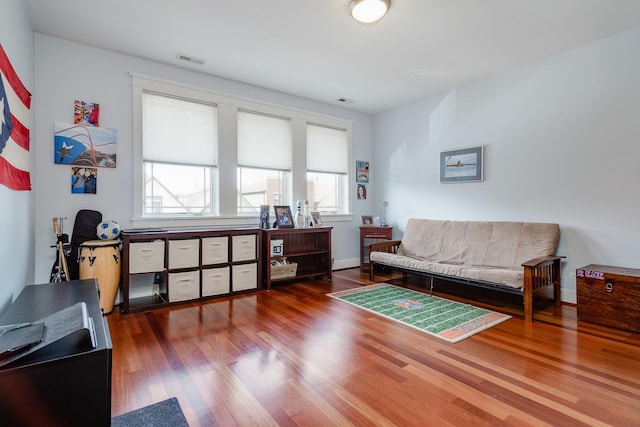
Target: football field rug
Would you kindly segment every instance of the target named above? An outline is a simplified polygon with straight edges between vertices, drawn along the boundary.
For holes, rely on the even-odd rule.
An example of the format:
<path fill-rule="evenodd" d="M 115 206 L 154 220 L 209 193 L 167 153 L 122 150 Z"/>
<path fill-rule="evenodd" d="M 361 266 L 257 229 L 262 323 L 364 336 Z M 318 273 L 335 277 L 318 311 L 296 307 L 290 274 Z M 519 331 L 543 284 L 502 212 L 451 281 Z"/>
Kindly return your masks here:
<path fill-rule="evenodd" d="M 453 343 L 457 342 L 511 318 L 511 316 L 466 304 L 384 283 L 326 294 L 332 297 L 404 324 Z"/>

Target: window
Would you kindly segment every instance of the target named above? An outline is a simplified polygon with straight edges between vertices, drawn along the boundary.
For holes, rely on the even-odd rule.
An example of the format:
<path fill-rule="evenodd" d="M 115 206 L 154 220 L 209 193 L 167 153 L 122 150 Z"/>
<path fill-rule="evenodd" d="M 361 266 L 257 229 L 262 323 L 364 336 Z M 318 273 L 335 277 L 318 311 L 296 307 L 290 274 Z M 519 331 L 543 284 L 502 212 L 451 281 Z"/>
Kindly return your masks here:
<path fill-rule="evenodd" d="M 348 145 L 347 131 L 343 129 L 338 129 L 316 124 L 307 124 L 307 194 L 312 210 L 328 213 L 348 213 L 348 192 L 347 188 L 348 164 Z"/>
<path fill-rule="evenodd" d="M 132 226 L 140 227 L 234 226 L 257 222 L 260 205 L 287 205 L 295 207 L 295 201 L 308 199 L 313 210 L 320 210 L 338 220 L 349 220 L 349 197 L 348 169 L 352 123 L 346 120 L 247 99 L 220 94 L 206 89 L 131 73 L 133 93 L 133 205 Z"/>
<path fill-rule="evenodd" d="M 254 112 L 239 110 L 237 117 L 238 134 L 237 139 L 238 165 L 237 182 L 237 210 L 239 215 L 248 214 L 257 214 L 260 210 L 260 205 L 268 205 L 272 206 L 284 203 L 290 198 L 290 174 L 292 163 L 291 121 L 287 118 L 272 116 Z"/>
<path fill-rule="evenodd" d="M 213 215 L 216 209 L 213 193 L 215 176 L 217 147 L 217 110 L 215 105 L 183 99 L 161 94 L 143 91 L 142 96 L 142 150 L 143 172 L 143 215 L 174 215 L 178 214 Z"/>

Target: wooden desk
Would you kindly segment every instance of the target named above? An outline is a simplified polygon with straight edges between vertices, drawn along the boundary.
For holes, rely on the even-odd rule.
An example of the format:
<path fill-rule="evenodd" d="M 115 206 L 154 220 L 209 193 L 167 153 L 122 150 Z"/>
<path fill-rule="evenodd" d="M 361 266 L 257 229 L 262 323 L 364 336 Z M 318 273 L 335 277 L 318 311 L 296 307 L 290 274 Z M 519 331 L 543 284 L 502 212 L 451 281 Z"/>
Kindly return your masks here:
<path fill-rule="evenodd" d="M 368 271 L 369 261 L 369 252 L 368 250 L 370 243 L 381 240 L 392 240 L 393 226 L 360 226 L 360 272 Z"/>
<path fill-rule="evenodd" d="M 79 302 L 85 302 L 89 316 L 93 319 L 96 335 L 96 347 L 91 350 L 63 356 L 46 357 L 41 354 L 37 357 L 26 356 L 0 369 L 0 425 L 12 426 L 109 426 L 111 421 L 111 392 L 112 346 L 108 325 L 99 305 L 98 288 L 95 278 L 60 283 L 26 286 L 18 297 L 0 320 L 2 325 L 33 321 L 41 319 Z"/>

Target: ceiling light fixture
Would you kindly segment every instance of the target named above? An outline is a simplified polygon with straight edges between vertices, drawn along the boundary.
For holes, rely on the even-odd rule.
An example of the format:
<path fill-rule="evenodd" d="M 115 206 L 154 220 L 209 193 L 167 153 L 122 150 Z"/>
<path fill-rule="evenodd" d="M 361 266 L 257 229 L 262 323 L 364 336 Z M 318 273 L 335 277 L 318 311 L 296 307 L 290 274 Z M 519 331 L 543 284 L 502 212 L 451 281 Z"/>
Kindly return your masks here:
<path fill-rule="evenodd" d="M 371 24 L 376 22 L 386 14 L 390 7 L 390 0 L 351 0 L 349 4 L 349 10 L 352 17 L 357 21 L 364 24 Z"/>

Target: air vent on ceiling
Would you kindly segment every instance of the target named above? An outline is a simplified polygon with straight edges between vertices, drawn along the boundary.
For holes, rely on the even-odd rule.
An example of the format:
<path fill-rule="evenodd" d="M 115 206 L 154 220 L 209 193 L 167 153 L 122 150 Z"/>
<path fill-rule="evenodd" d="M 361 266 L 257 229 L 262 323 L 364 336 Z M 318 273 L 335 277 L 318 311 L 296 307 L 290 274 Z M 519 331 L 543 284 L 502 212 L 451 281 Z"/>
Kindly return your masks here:
<path fill-rule="evenodd" d="M 180 60 L 193 63 L 195 64 L 202 65 L 205 63 L 205 60 L 203 59 L 180 53 L 177 54 L 177 59 Z"/>

